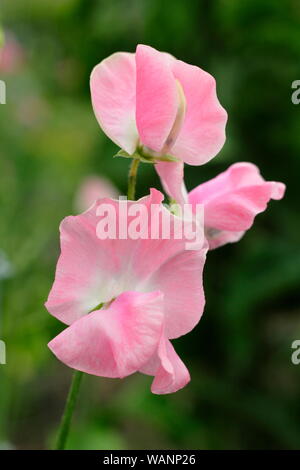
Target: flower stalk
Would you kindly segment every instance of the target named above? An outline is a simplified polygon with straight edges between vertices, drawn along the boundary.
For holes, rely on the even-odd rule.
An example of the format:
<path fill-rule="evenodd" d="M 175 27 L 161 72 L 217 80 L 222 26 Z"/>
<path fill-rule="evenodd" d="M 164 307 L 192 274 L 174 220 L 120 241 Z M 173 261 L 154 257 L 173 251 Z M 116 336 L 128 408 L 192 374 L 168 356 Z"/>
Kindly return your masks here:
<path fill-rule="evenodd" d="M 129 200 L 135 200 L 136 181 L 138 168 L 140 161 L 139 159 L 133 159 L 130 167 L 128 179 L 128 189 L 127 196 Z"/>
<path fill-rule="evenodd" d="M 73 376 L 67 399 L 64 411 L 58 433 L 58 436 L 56 446 L 56 450 L 63 450 L 65 449 L 70 429 L 71 422 L 78 396 L 80 387 L 82 380 L 83 376 L 83 372 L 75 370 Z"/>

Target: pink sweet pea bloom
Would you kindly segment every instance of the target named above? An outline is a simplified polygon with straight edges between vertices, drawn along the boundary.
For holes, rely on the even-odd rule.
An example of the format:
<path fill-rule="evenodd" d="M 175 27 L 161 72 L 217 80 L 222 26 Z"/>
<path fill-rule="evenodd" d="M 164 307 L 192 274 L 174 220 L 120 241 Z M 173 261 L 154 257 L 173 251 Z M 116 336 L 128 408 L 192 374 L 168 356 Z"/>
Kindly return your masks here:
<path fill-rule="evenodd" d="M 118 197 L 118 191 L 111 181 L 103 177 L 94 176 L 89 176 L 84 179 L 75 197 L 75 207 L 79 212 L 83 212 L 88 209 L 94 204 L 97 199 L 100 199 L 105 197 L 114 198 Z"/>
<path fill-rule="evenodd" d="M 95 67 L 90 80 L 92 103 L 96 117 L 102 129 L 113 141 L 130 155 L 139 150 L 148 155 L 157 156 L 170 155 L 178 159 L 178 162 L 160 162 L 155 165 L 166 192 L 179 203 L 183 203 L 186 195 L 183 183 L 183 164 L 202 165 L 214 157 L 221 149 L 225 141 L 225 126 L 228 116 L 217 99 L 215 79 L 201 68 L 183 62 L 166 53 L 160 52 L 149 46 L 138 45 L 135 54 L 121 52 L 111 55 Z"/>
<path fill-rule="evenodd" d="M 232 165 L 224 172 L 220 174 L 216 177 L 198 186 L 191 191 L 188 196 L 188 200 L 194 206 L 199 203 L 204 205 L 204 220 L 206 236 L 208 240 L 210 249 L 216 248 L 225 244 L 238 241 L 253 224 L 255 216 L 265 210 L 269 201 L 272 199 L 279 200 L 283 198 L 285 190 L 285 184 L 278 182 L 273 182 L 265 181 L 260 174 L 259 169 L 253 164 L 244 162 L 240 162 Z"/>
<path fill-rule="evenodd" d="M 205 304 L 202 283 L 202 272 L 207 249 L 206 242 L 196 250 L 186 250 L 185 238 L 174 239 L 175 216 L 171 216 L 171 239 L 164 239 L 160 232 L 156 238 L 135 239 L 122 237 L 101 239 L 96 234 L 100 212 L 107 203 L 114 209 L 117 220 L 125 220 L 124 209 L 130 223 L 130 212 L 136 203 L 132 201 L 119 201 L 107 198 L 99 200 L 87 211 L 80 215 L 65 218 L 61 224 L 61 254 L 57 265 L 55 281 L 45 305 L 50 313 L 69 326 L 48 344 L 57 358 L 70 367 L 99 376 L 115 378 L 122 378 L 138 371 L 154 376 L 151 391 L 158 394 L 172 393 L 185 386 L 190 379 L 189 372 L 175 351 L 170 341 L 187 333 L 199 322 Z M 163 196 L 159 191 L 152 189 L 150 195 L 137 201 L 139 205 L 144 207 L 148 215 L 154 206 L 161 212 L 163 218 L 171 215 L 162 204 Z M 110 224 L 115 223 L 111 214 Z"/>

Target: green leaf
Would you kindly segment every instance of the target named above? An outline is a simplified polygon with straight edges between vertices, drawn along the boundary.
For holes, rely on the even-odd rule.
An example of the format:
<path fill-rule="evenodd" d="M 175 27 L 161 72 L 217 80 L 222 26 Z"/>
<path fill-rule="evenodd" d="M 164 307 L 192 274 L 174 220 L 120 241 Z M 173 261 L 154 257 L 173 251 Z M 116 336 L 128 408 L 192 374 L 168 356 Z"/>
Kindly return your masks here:
<path fill-rule="evenodd" d="M 125 151 L 121 149 L 112 157 L 114 158 L 118 157 L 129 158 L 135 158 L 135 154 L 129 155 L 131 154 L 129 154 Z"/>

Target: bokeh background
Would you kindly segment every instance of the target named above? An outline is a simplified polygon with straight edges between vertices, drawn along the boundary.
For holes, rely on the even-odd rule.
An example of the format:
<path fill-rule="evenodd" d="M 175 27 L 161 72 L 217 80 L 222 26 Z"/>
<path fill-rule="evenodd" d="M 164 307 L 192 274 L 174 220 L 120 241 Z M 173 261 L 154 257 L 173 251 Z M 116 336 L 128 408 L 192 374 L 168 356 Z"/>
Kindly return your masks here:
<path fill-rule="evenodd" d="M 94 175 L 104 176 L 113 182 L 121 193 L 125 194 L 128 159 L 111 159 L 117 149 L 101 131 L 92 112 L 89 93 L 89 75 L 93 66 L 117 50 L 134 51 L 137 43 L 149 44 L 205 69 L 216 76 L 220 101 L 229 113 L 226 144 L 218 156 L 203 167 L 186 167 L 186 181 L 189 189 L 224 170 L 233 162 L 250 161 L 258 165 L 266 179 L 283 181 L 288 185 L 284 201 L 271 203 L 266 213 L 259 215 L 252 230 L 237 244 L 224 247 L 209 253 L 204 278 L 207 303 L 204 317 L 192 333 L 176 341 L 176 348 L 191 372 L 192 382 L 183 390 L 171 396 L 155 396 L 150 393 L 151 378 L 137 374 L 121 381 L 85 376 L 68 446 L 74 449 L 256 449 L 300 449 L 300 367 L 291 363 L 291 342 L 300 338 L 300 226 L 299 209 L 300 149 L 300 107 L 291 103 L 291 82 L 300 78 L 300 6 L 298 0 L 204 0 L 200 1 L 124 0 L 18 0 L 1 0 L 0 22 L 6 39 L 6 58 L 1 61 L 0 78 L 7 84 L 7 105 L 0 105 L 0 284 L 1 292 L 0 337 L 7 345 L 7 365 L 0 365 L 0 444 L 1 448 L 42 449 L 52 446 L 71 378 L 71 371 L 57 360 L 47 348 L 47 342 L 64 327 L 49 315 L 43 305 L 52 283 L 59 250 L 58 224 L 64 216 L 76 213 L 76 194 L 86 176 Z M 141 165 L 137 195 L 143 196 L 151 185 L 159 188 L 159 182 L 151 165 Z"/>

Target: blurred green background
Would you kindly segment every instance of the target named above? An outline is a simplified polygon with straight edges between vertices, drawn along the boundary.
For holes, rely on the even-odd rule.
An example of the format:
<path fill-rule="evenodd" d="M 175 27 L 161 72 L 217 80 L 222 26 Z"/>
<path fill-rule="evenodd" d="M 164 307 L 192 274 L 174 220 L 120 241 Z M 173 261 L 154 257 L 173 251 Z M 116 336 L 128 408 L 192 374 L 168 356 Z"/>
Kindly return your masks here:
<path fill-rule="evenodd" d="M 218 156 L 203 167 L 186 167 L 186 181 L 189 189 L 224 170 L 233 162 L 250 161 L 258 165 L 266 179 L 283 181 L 288 185 L 284 201 L 271 203 L 267 211 L 257 217 L 255 225 L 240 242 L 209 253 L 205 271 L 206 311 L 200 323 L 192 333 L 176 341 L 176 348 L 191 372 L 192 382 L 183 390 L 171 396 L 155 396 L 150 393 L 151 378 L 136 374 L 121 381 L 85 376 L 68 447 L 78 449 L 193 449 L 300 449 L 300 367 L 291 363 L 291 342 L 300 338 L 300 229 L 299 206 L 300 150 L 300 107 L 291 103 L 291 82 L 300 78 L 300 3 L 296 0 L 206 0 L 189 2 L 180 0 L 102 0 L 1 0 L 0 19 L 7 40 L 14 44 L 14 59 L 0 70 L 0 78 L 7 84 L 7 105 L 0 105 L 0 286 L 1 290 L 0 337 L 7 345 L 7 365 L 0 365 L 0 448 L 43 449 L 52 445 L 70 381 L 72 371 L 57 361 L 47 348 L 47 342 L 64 327 L 49 315 L 43 306 L 52 283 L 59 250 L 58 224 L 63 217 L 76 212 L 74 198 L 85 176 L 96 174 L 111 179 L 123 195 L 126 191 L 127 159 L 111 159 L 117 149 L 101 131 L 93 114 L 89 93 L 89 75 L 93 66 L 117 50 L 134 51 L 137 43 L 145 43 L 202 67 L 217 78 L 219 100 L 228 111 L 227 142 Z M 143 165 L 139 174 L 138 195 L 143 196 L 151 185 L 159 188 L 159 182 L 151 165 Z"/>

